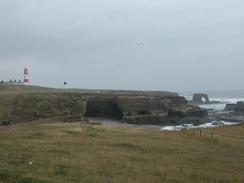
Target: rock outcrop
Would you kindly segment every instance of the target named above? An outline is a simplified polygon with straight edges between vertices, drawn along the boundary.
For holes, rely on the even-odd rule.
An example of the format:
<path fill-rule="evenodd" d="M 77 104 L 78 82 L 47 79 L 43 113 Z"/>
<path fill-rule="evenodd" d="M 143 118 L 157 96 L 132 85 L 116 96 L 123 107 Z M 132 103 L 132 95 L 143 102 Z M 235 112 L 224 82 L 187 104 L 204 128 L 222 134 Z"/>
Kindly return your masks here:
<path fill-rule="evenodd" d="M 210 102 L 209 98 L 207 94 L 194 94 L 193 97 L 192 102 L 195 103 L 202 104 L 206 104 L 210 103 Z"/>
<path fill-rule="evenodd" d="M 1 102 L 0 103 L 1 110 L 0 111 L 0 123 L 12 123 L 26 121 L 30 121 L 41 118 L 46 118 L 60 116 L 69 116 L 67 115 L 79 117 L 84 116 L 84 109 L 86 106 L 86 101 L 72 99 L 69 95 L 57 94 L 51 93 L 47 94 L 41 93 L 32 93 L 30 94 L 12 94 L 7 96 L 1 95 L 0 98 Z"/>
<path fill-rule="evenodd" d="M 238 102 L 235 104 L 226 104 L 225 111 L 232 111 L 238 113 L 243 113 L 244 115 L 244 102 Z"/>
<path fill-rule="evenodd" d="M 80 119 L 86 117 L 103 117 L 120 119 L 125 122 L 136 124 L 161 124 L 180 123 L 188 120 L 188 122 L 199 123 L 207 117 L 207 111 L 196 106 L 192 106 L 188 104 L 185 98 L 174 94 L 172 95 L 146 95 L 124 94 L 121 95 L 117 94 L 97 94 L 91 93 L 87 94 L 83 93 L 25 93 L 23 94 L 11 94 L 11 96 L 6 97 L 3 95 L 0 96 L 0 106 L 2 110 L 0 110 L 0 123 L 12 123 L 24 121 L 30 121 L 35 119 L 53 117 L 69 117 L 72 119 Z"/>

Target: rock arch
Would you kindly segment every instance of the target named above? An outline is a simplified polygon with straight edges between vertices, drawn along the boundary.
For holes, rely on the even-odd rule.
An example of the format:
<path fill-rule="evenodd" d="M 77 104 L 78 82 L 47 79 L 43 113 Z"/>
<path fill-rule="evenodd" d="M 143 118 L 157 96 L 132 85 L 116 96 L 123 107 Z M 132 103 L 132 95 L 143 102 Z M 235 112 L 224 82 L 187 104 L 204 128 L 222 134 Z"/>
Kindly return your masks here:
<path fill-rule="evenodd" d="M 209 103 L 210 103 L 210 102 L 209 98 L 207 94 L 194 94 L 193 97 L 193 102 L 196 103 L 207 103 L 205 104 Z"/>

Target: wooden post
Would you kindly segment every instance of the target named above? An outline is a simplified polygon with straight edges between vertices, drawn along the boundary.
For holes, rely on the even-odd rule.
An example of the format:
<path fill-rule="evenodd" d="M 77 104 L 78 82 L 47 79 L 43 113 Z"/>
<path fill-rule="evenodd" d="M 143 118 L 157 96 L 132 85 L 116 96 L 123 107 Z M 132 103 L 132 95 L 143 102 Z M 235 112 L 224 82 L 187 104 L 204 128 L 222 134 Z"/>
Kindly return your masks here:
<path fill-rule="evenodd" d="M 195 136 L 195 129 L 193 129 L 193 136 Z"/>
<path fill-rule="evenodd" d="M 200 128 L 200 136 L 202 136 L 202 130 Z"/>
<path fill-rule="evenodd" d="M 211 139 L 213 139 L 213 132 L 211 132 Z"/>

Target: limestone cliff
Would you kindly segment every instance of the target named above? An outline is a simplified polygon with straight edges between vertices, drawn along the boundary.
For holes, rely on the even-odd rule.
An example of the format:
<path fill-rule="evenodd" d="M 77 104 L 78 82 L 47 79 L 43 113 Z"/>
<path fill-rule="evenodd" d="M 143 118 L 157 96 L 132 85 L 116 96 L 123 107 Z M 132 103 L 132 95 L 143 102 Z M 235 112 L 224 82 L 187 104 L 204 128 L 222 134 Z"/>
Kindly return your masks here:
<path fill-rule="evenodd" d="M 35 119 L 53 117 L 70 117 L 79 119 L 85 117 L 92 117 L 96 116 L 101 117 L 115 118 L 120 119 L 126 122 L 137 124 L 159 124 L 178 123 L 185 119 L 193 119 L 195 120 L 202 119 L 207 116 L 206 111 L 198 107 L 188 105 L 184 97 L 181 97 L 177 95 L 151 95 L 119 94 L 97 94 L 91 93 L 87 94 L 83 93 L 38 93 L 34 92 L 32 93 L 10 94 L 12 95 L 2 94 L 0 96 L 0 123 L 12 123 L 24 121 L 30 121 Z"/>

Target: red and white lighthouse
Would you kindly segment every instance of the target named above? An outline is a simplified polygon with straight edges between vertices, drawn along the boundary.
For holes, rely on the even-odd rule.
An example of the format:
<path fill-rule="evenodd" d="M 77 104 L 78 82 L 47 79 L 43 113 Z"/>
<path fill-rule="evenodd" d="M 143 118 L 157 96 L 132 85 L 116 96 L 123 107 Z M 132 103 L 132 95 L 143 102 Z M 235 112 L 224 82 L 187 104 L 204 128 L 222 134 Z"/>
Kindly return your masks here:
<path fill-rule="evenodd" d="M 27 66 L 24 70 L 24 77 L 23 84 L 28 84 L 29 82 L 29 72 L 27 68 Z"/>

